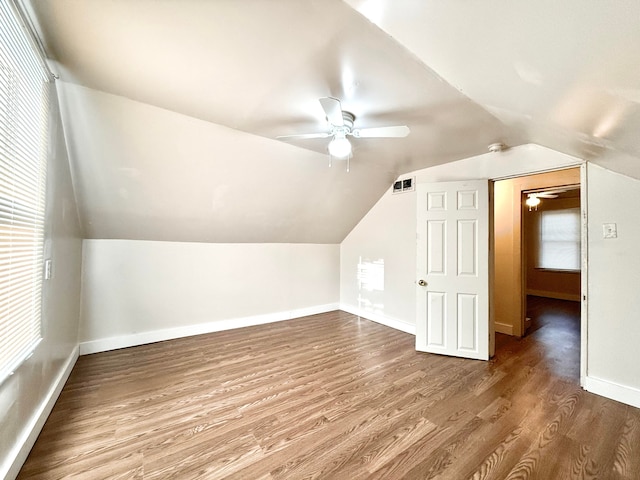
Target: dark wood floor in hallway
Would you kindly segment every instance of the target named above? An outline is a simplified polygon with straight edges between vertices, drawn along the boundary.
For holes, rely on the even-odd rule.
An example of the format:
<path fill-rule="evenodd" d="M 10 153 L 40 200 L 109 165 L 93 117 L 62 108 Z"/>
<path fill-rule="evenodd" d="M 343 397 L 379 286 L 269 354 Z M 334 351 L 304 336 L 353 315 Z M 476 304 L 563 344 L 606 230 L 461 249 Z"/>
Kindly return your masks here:
<path fill-rule="evenodd" d="M 568 479 L 640 479 L 640 410 L 582 391 L 579 386 L 579 323 L 564 302 L 554 310 L 539 310 L 529 335 L 521 339 L 498 335 L 496 356 L 489 363 L 416 353 L 412 336 L 340 311 L 279 323 L 181 339 L 81 357 L 20 474 L 19 479 L 291 479 Z"/>

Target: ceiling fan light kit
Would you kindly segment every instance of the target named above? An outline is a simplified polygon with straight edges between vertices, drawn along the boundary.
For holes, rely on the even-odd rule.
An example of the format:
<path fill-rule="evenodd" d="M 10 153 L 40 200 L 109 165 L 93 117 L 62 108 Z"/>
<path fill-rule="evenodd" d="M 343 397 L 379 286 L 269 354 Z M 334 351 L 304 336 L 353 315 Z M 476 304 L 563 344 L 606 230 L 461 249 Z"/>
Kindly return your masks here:
<path fill-rule="evenodd" d="M 345 136 L 335 136 L 330 142 L 328 146 L 328 151 L 331 156 L 337 158 L 341 159 L 349 157 L 351 155 L 352 149 L 351 143 L 349 141 Z"/>
<path fill-rule="evenodd" d="M 534 207 L 536 211 L 538 206 L 541 202 L 540 198 L 535 194 L 531 193 L 529 193 L 527 198 L 525 202 L 528 207 L 529 207 L 529 211 L 531 211 Z"/>
<path fill-rule="evenodd" d="M 551 188 L 553 189 L 544 190 L 533 192 L 528 193 L 526 198 L 525 203 L 529 208 L 530 212 L 533 208 L 537 211 L 542 199 L 551 199 L 558 198 L 559 195 L 568 191 L 568 188 Z"/>
<path fill-rule="evenodd" d="M 326 119 L 331 130 L 327 133 L 314 133 L 295 135 L 278 136 L 277 139 L 291 139 L 332 138 L 328 145 L 327 150 L 330 156 L 329 166 L 331 166 L 331 158 L 343 159 L 347 159 L 347 171 L 349 171 L 349 161 L 352 155 L 352 145 L 346 136 L 351 136 L 355 138 L 398 138 L 405 137 L 410 133 L 410 129 L 406 125 L 357 129 L 353 129 L 355 118 L 355 114 L 347 111 L 343 111 L 339 100 L 332 97 L 321 97 L 319 101 L 325 113 Z"/>

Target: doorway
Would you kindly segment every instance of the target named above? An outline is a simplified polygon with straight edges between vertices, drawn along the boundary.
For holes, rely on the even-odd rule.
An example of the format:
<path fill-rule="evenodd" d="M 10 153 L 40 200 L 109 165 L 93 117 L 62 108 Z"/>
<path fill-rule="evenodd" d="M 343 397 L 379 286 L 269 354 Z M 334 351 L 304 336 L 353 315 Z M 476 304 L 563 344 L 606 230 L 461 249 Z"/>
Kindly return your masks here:
<path fill-rule="evenodd" d="M 581 306 L 581 282 L 580 269 L 582 261 L 581 250 L 582 221 L 581 208 L 581 168 L 573 168 L 494 181 L 494 246 L 493 313 L 495 332 L 520 337 L 525 336 L 533 320 L 527 309 L 532 299 L 536 301 L 535 307 L 539 311 L 542 306 L 553 303 L 538 300 L 569 301 Z M 546 238 L 541 237 L 541 230 L 545 231 Z M 561 227 L 559 231 L 553 230 L 554 226 Z M 581 348 L 580 338 L 577 347 Z"/>

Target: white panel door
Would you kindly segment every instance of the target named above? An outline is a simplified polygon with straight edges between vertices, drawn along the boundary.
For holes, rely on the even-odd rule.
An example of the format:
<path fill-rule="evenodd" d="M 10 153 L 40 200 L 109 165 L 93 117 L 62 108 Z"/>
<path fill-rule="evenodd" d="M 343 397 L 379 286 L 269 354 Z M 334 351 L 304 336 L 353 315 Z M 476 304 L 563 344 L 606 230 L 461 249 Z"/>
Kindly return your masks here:
<path fill-rule="evenodd" d="M 474 181 L 418 184 L 417 230 L 417 324 L 416 349 L 421 351 L 476 359 L 489 360 L 489 254 L 488 250 L 489 230 L 489 213 L 488 180 Z"/>

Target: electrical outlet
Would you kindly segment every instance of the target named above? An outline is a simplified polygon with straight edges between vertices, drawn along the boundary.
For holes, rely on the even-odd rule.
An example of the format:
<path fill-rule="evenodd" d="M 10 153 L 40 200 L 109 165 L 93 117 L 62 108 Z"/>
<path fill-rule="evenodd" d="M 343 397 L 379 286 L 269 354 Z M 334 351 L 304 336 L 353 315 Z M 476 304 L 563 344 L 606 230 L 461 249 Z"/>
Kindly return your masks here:
<path fill-rule="evenodd" d="M 616 223 L 604 223 L 603 226 L 603 238 L 606 239 L 617 238 L 617 227 Z"/>

